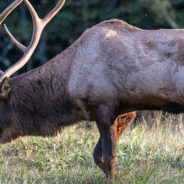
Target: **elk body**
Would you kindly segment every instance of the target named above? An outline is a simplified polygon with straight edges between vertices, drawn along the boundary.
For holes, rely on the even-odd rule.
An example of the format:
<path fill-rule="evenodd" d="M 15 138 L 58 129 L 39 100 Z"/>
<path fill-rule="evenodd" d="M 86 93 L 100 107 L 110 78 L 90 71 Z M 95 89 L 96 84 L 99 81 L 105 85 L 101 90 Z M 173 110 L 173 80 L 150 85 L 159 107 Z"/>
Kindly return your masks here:
<path fill-rule="evenodd" d="M 8 77 L 24 65 L 30 58 L 39 40 L 41 33 L 37 28 L 39 19 L 35 17 L 35 12 L 30 5 L 28 0 L 24 0 L 31 12 L 34 22 L 34 31 L 32 41 L 29 47 L 26 48 L 15 39 L 6 28 L 7 32 L 16 45 L 24 52 L 23 58 L 16 64 L 1 75 L 0 92 L 0 143 L 6 143 L 20 136 L 30 135 L 49 136 L 55 135 L 62 127 L 76 123 L 82 120 L 95 120 L 100 133 L 100 137 L 93 154 L 95 163 L 103 170 L 108 179 L 113 179 L 114 175 L 116 143 L 126 127 L 135 117 L 135 110 L 165 110 L 171 112 L 183 112 L 184 100 L 184 57 L 183 53 L 184 47 L 184 30 L 143 30 L 132 26 L 120 20 L 113 20 L 105 21 L 85 31 L 79 39 L 67 49 L 40 67 L 13 78 Z M 3 20 L 13 8 L 9 8 L 0 18 Z M 64 1 L 60 0 L 58 5 L 55 9 L 59 10 Z M 120 113 L 127 113 L 118 120 L 114 121 Z M 22 2 L 22 0 L 16 0 L 14 4 Z M 53 16 L 57 13 L 50 12 Z M 43 20 L 48 20 L 50 15 Z"/>

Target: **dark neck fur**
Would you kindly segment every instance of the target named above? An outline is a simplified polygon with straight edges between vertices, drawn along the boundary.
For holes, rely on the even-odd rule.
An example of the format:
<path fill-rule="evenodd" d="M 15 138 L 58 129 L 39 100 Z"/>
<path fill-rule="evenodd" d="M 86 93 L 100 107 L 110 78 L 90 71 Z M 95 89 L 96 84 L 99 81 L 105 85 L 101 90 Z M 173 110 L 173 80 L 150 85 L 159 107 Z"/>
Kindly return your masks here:
<path fill-rule="evenodd" d="M 47 136 L 56 134 L 61 128 L 61 127 L 73 124 L 80 120 L 81 120 L 81 113 L 77 106 L 73 104 L 67 93 L 66 88 L 67 84 L 67 80 L 69 76 L 71 63 L 75 53 L 70 52 L 70 48 L 48 62 L 44 65 L 38 68 L 12 79 L 11 81 L 12 87 L 12 91 L 10 95 L 10 103 L 16 117 L 19 122 L 18 123 L 22 128 L 22 134 L 27 135 L 38 135 Z"/>

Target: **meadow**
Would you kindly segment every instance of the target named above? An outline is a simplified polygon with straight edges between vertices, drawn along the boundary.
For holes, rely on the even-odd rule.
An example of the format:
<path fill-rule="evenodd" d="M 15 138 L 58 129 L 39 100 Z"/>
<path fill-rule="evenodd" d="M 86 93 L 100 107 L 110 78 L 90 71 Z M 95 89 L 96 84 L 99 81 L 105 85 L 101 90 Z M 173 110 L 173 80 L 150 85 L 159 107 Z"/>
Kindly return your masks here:
<path fill-rule="evenodd" d="M 94 164 L 92 154 L 95 145 L 98 139 L 99 135 L 98 131 L 94 123 L 88 123 L 82 122 L 74 126 L 65 128 L 61 133 L 56 136 L 51 138 L 29 137 L 20 138 L 12 143 L 0 146 L 0 184 L 57 184 L 99 184 L 108 183 L 104 175 L 98 167 Z M 117 150 L 117 155 L 116 178 L 113 184 L 184 184 L 184 123 L 165 118 L 164 120 L 159 119 L 155 119 L 153 126 L 149 128 L 144 121 L 134 128 L 128 128 L 118 143 Z"/>

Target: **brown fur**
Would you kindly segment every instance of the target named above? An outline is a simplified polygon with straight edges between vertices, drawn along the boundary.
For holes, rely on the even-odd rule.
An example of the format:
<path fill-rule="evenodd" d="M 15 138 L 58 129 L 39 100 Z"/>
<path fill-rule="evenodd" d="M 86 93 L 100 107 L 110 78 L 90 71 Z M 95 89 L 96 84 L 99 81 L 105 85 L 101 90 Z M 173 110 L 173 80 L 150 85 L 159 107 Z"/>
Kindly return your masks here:
<path fill-rule="evenodd" d="M 115 141 L 115 145 L 116 144 L 126 129 L 129 124 L 132 123 L 136 116 L 136 112 L 130 112 L 118 116 L 115 120 L 112 126 L 112 127 L 115 131 L 113 139 Z M 103 170 L 107 177 L 107 178 L 109 177 L 106 170 L 107 170 L 108 165 L 107 167 L 105 164 L 102 149 L 102 143 L 101 136 L 94 150 L 94 152 L 93 154 L 95 163 Z M 113 157 L 114 157 L 110 163 L 111 167 L 113 168 L 112 171 L 111 176 L 113 180 L 113 178 L 114 169 L 116 162 L 116 156 L 115 152 Z M 114 149 L 113 151 L 115 151 Z"/>
<path fill-rule="evenodd" d="M 183 112 L 184 102 L 183 88 L 184 74 L 182 50 L 184 30 L 142 30 L 119 20 L 110 20 L 101 23 L 87 30 L 74 44 L 42 66 L 28 72 L 17 77 L 7 79 L 1 83 L 0 94 L 0 143 L 6 143 L 20 136 L 33 135 L 46 136 L 50 136 L 54 135 L 64 127 L 78 122 L 82 120 L 87 120 L 96 121 L 100 134 L 100 138 L 94 150 L 94 158 L 95 162 L 105 173 L 108 179 L 113 179 L 116 157 L 116 143 L 124 131 L 129 121 L 133 120 L 135 113 L 129 113 L 122 116 L 115 121 L 116 117 L 120 114 L 138 110 L 150 110 L 154 109 L 161 110 L 166 110 L 170 112 Z"/>
<path fill-rule="evenodd" d="M 132 123 L 136 116 L 136 112 L 128 112 L 130 113 L 126 113 L 118 116 L 115 121 L 114 124 L 116 124 L 117 128 L 117 135 L 116 139 L 117 143 L 118 141 L 126 129 L 129 124 Z"/>

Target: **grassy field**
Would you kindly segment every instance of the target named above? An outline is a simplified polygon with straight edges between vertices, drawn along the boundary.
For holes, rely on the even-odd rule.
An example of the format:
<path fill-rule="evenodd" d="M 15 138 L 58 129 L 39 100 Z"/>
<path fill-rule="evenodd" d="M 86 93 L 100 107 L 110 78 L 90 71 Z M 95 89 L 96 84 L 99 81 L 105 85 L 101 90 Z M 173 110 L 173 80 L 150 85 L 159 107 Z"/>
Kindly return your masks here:
<path fill-rule="evenodd" d="M 0 147 L 0 184 L 15 183 L 30 184 L 54 184 L 58 183 L 65 184 L 94 184 L 107 183 L 103 173 L 100 170 L 93 162 L 92 153 L 99 136 L 97 129 L 93 123 L 91 128 L 86 129 L 86 123 L 80 123 L 80 124 L 70 127 L 64 129 L 62 133 L 55 137 L 51 138 L 29 137 L 21 138 L 14 142 Z M 150 129 L 143 123 L 132 130 L 128 129 L 125 134 L 118 143 L 117 152 L 117 158 L 116 179 L 113 184 L 184 184 L 184 128 L 182 123 L 175 125 L 171 122 L 165 123 L 160 123 L 156 122 L 154 126 Z"/>

